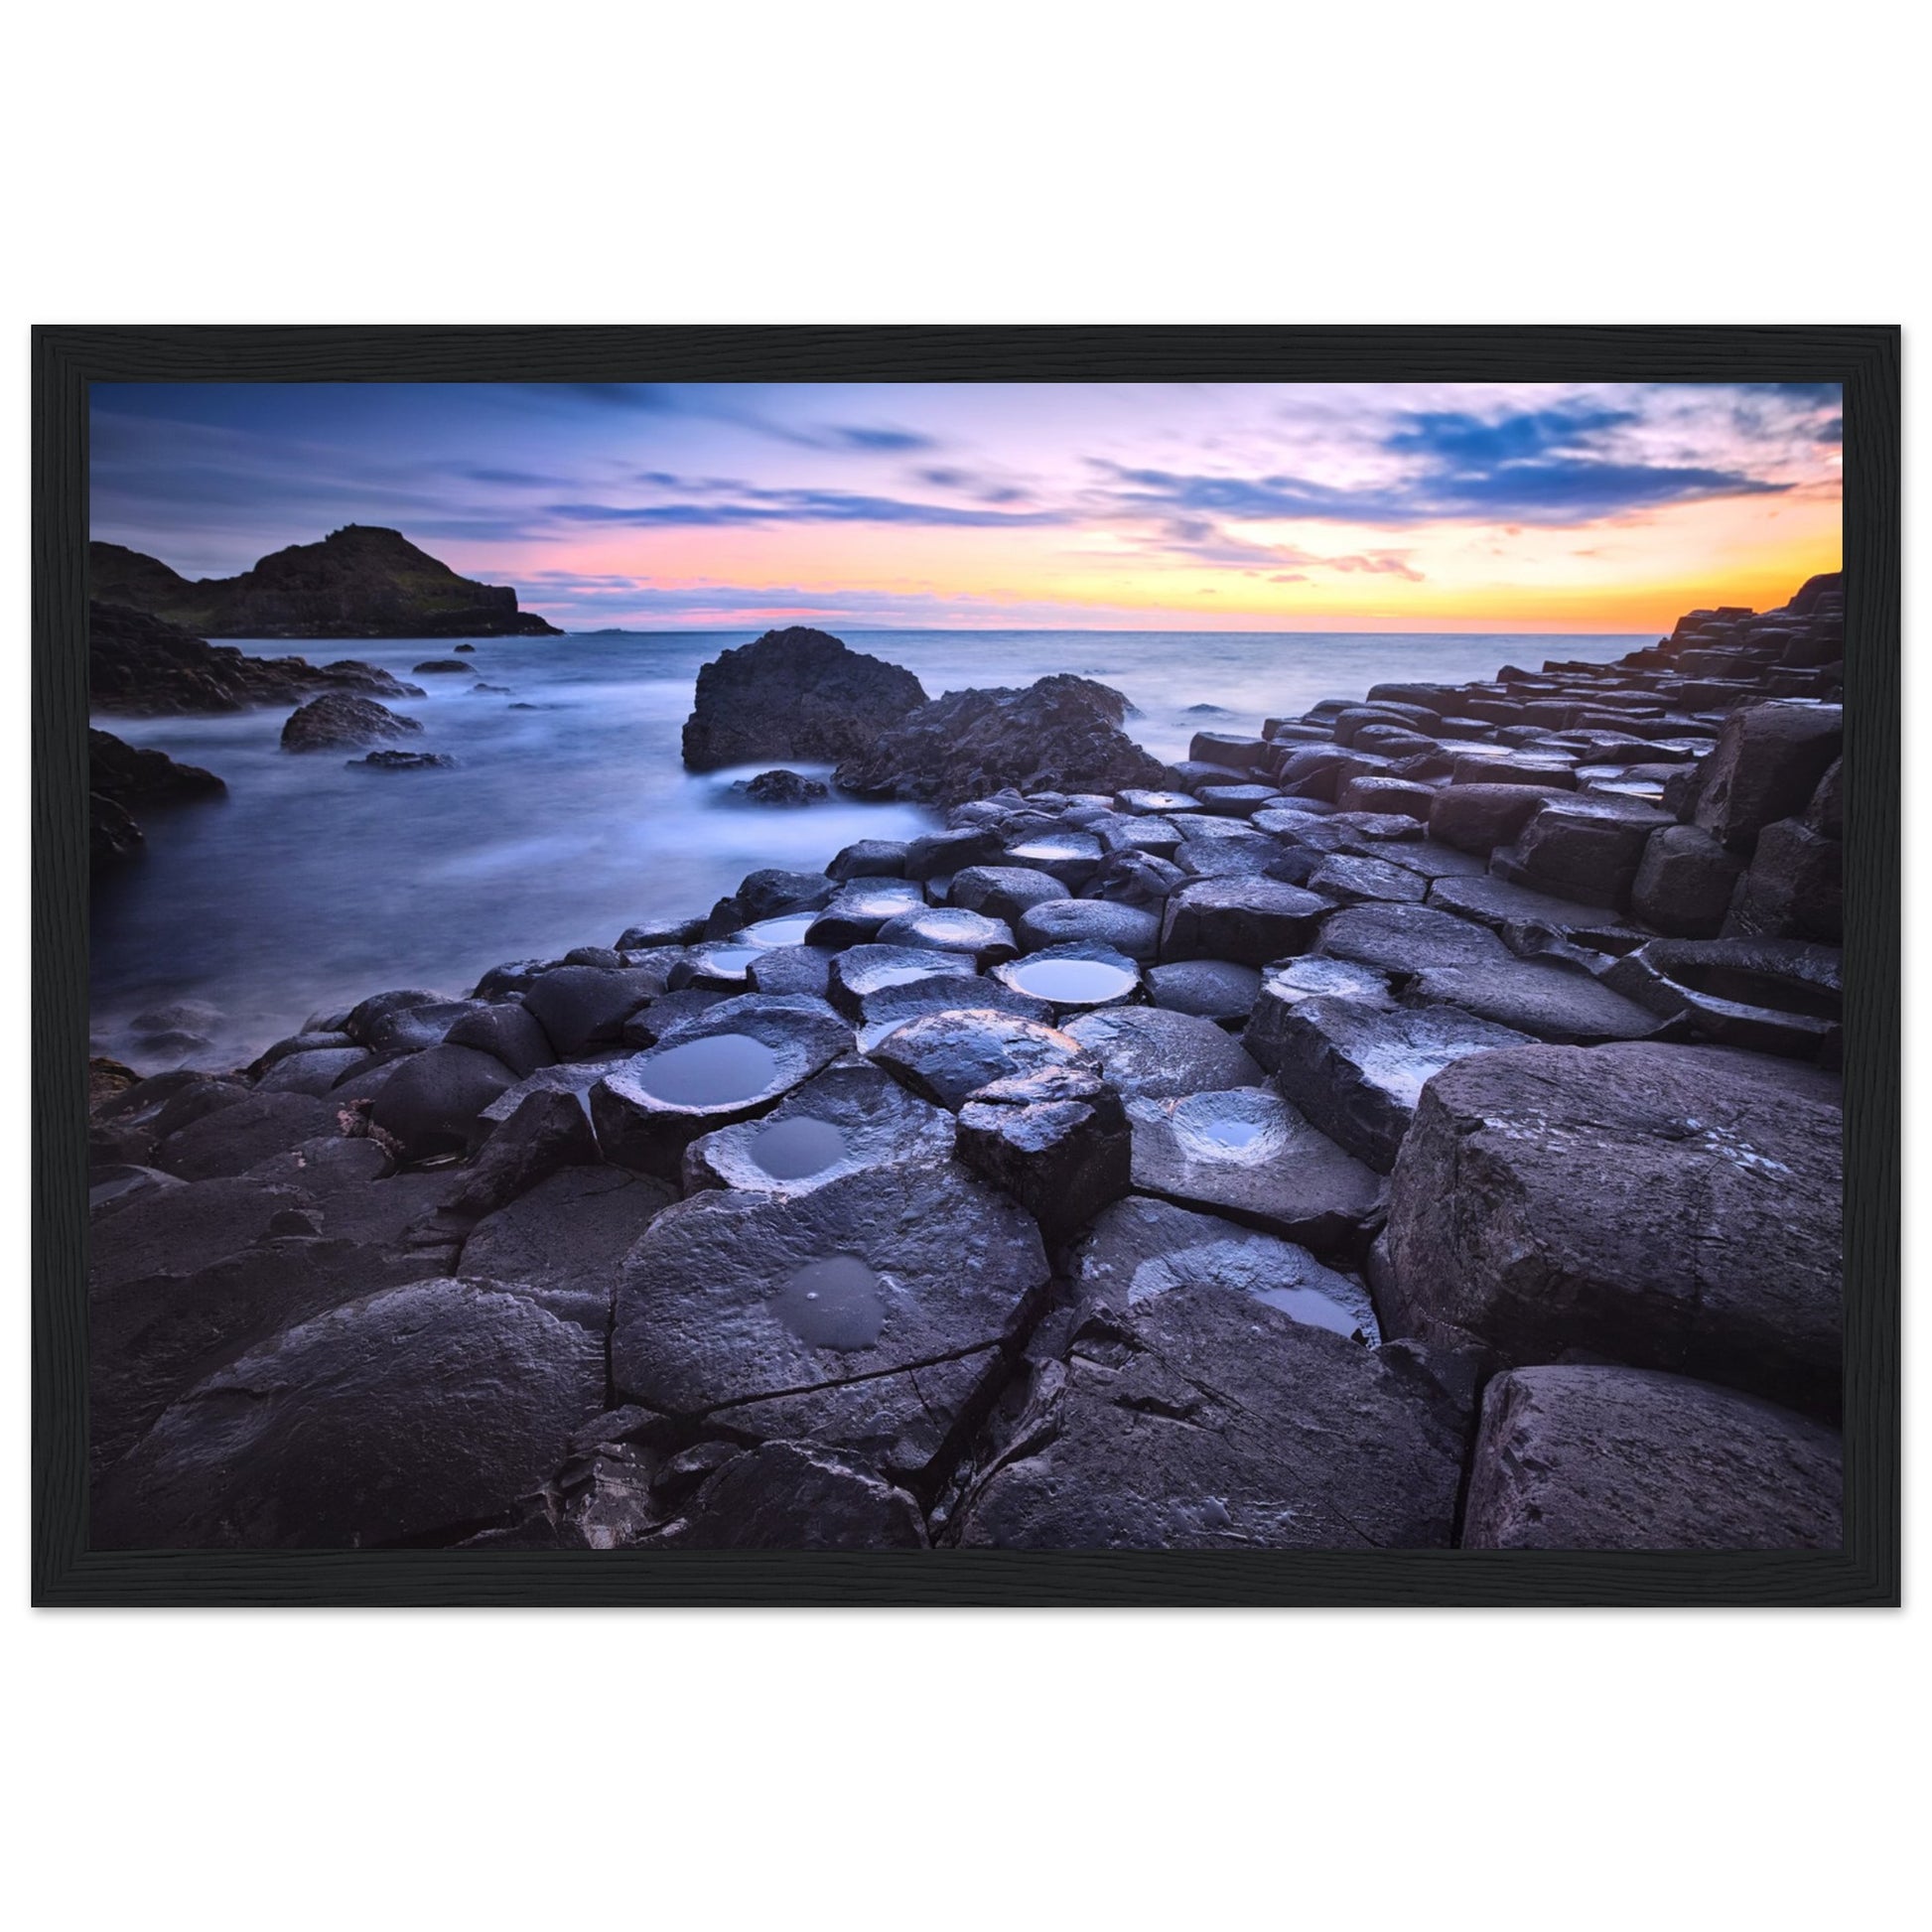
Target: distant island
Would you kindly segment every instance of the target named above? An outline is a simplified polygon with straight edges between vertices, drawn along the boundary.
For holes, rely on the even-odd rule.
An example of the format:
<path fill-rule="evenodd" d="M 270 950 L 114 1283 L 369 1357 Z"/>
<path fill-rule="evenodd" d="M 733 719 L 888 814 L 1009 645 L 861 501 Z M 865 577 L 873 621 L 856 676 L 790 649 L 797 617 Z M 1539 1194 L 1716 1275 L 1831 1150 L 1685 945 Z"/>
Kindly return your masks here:
<path fill-rule="evenodd" d="M 431 637 L 564 634 L 540 616 L 519 611 L 516 590 L 467 580 L 392 529 L 349 524 L 315 543 L 291 546 L 260 559 L 252 569 L 232 578 L 188 580 L 157 559 L 119 545 L 96 541 L 89 545 L 90 597 L 172 622 L 203 638 L 287 638 Z"/>

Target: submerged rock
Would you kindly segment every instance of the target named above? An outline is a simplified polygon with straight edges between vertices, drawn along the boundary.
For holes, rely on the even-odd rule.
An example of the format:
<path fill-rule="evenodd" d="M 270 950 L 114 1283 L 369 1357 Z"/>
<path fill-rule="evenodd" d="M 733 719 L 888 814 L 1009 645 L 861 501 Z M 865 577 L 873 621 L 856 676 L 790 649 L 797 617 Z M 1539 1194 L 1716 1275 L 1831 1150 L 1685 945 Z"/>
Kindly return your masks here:
<path fill-rule="evenodd" d="M 1464 1547 L 1484 1549 L 1837 1549 L 1841 1544 L 1842 1453 L 1838 1434 L 1785 1409 L 1710 1384 L 1659 1373 L 1606 1366 L 1546 1366 L 1508 1371 L 1488 1384 L 1473 1461 L 1462 1538 Z"/>
<path fill-rule="evenodd" d="M 780 768 L 762 772 L 748 780 L 735 781 L 732 789 L 751 803 L 782 807 L 801 807 L 830 796 L 829 788 L 823 781 L 806 777 L 792 770 Z"/>
<path fill-rule="evenodd" d="M 809 627 L 797 626 L 766 632 L 753 643 L 724 652 L 697 673 L 695 708 L 681 735 L 684 764 L 700 771 L 775 758 L 825 762 L 860 755 L 927 699 L 916 677 L 900 667 L 850 649 L 835 636 Z"/>

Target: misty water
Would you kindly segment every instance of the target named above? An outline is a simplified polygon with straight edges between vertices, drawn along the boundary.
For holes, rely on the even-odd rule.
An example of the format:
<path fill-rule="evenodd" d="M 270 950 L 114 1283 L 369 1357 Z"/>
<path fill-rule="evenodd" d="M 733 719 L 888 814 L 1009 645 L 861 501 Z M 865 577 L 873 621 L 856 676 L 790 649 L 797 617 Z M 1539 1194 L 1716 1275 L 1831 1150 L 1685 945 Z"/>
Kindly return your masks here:
<path fill-rule="evenodd" d="M 138 813 L 148 838 L 143 855 L 103 881 L 91 903 L 94 1046 L 141 1067 L 238 1063 L 318 1011 L 339 1010 L 377 990 L 410 986 L 463 994 L 493 964 L 611 943 L 632 922 L 706 910 L 750 870 L 770 866 L 818 872 L 841 846 L 862 838 L 904 839 L 940 821 L 923 808 L 835 798 L 798 810 L 744 804 L 731 785 L 763 765 L 695 776 L 681 767 L 678 743 L 699 666 L 752 631 L 479 639 L 467 674 L 412 674 L 416 662 L 450 656 L 454 640 L 240 643 L 250 654 L 361 658 L 427 690 L 427 697 L 391 703 L 426 727 L 403 746 L 454 756 L 456 768 L 390 773 L 346 766 L 346 754 L 284 754 L 280 708 L 209 718 L 94 719 L 104 729 L 224 777 L 226 800 Z M 853 631 L 850 644 L 912 669 L 930 695 L 971 686 L 1022 685 L 1058 670 L 1090 675 L 1123 691 L 1140 712 L 1127 729 L 1157 757 L 1179 759 L 1197 729 L 1243 729 L 1390 679 L 1485 679 L 1506 661 L 1539 666 L 1547 656 L 1607 662 L 1651 637 L 1256 633 Z M 212 1039 L 215 1049 L 143 1050 L 128 1023 L 184 1001 L 206 1005 L 183 1030 Z"/>

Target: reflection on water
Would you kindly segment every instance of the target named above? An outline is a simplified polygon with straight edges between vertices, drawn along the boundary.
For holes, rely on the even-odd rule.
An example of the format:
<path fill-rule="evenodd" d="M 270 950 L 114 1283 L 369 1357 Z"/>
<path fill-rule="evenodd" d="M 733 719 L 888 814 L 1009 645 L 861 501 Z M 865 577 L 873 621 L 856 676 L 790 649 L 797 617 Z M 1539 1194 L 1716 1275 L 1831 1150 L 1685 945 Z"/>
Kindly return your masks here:
<path fill-rule="evenodd" d="M 631 1077 L 644 1094 L 666 1105 L 695 1108 L 721 1107 L 751 1101 L 767 1090 L 778 1071 L 777 1054 L 763 1042 L 745 1035 L 723 1034 L 668 1047 L 640 1065 Z"/>
<path fill-rule="evenodd" d="M 410 675 L 416 662 L 449 655 L 452 639 L 241 644 L 252 653 L 362 658 L 429 690 L 391 707 L 424 723 L 419 748 L 456 757 L 455 769 L 410 773 L 347 767 L 348 753 L 298 758 L 280 753 L 281 708 L 214 718 L 97 719 L 104 729 L 219 773 L 230 786 L 225 801 L 141 813 L 148 849 L 93 897 L 93 1020 L 103 1047 L 136 1012 L 188 998 L 207 1001 L 224 1016 L 215 1062 L 244 1057 L 321 1009 L 338 1010 L 378 989 L 413 985 L 460 993 L 497 962 L 610 944 L 631 922 L 706 910 L 747 873 L 766 866 L 818 872 L 840 847 L 863 838 L 907 839 L 938 824 L 940 815 L 913 806 L 835 799 L 800 810 L 758 809 L 730 789 L 758 764 L 699 775 L 682 770 L 678 741 L 700 665 L 751 636 L 738 632 L 479 639 L 472 669 L 506 695 L 476 695 L 462 678 Z M 852 632 L 853 647 L 906 665 L 932 695 L 973 685 L 1018 685 L 1069 669 L 1116 686 L 1139 708 L 1127 729 L 1157 757 L 1180 758 L 1201 721 L 1188 707 L 1215 702 L 1245 725 L 1393 678 L 1486 678 L 1502 663 L 1554 656 L 1610 659 L 1643 639 L 1071 632 Z"/>
<path fill-rule="evenodd" d="M 810 1345 L 845 1352 L 876 1346 L 884 1322 L 885 1305 L 876 1273 L 856 1257 L 840 1255 L 810 1264 L 793 1274 L 772 1299 L 771 1310 L 788 1330 Z"/>
<path fill-rule="evenodd" d="M 1065 958 L 1029 958 L 1005 967 L 1002 977 L 1020 991 L 1061 1006 L 1102 1004 L 1125 996 L 1137 983 L 1138 974 L 1102 961 Z"/>
<path fill-rule="evenodd" d="M 751 1141 L 748 1151 L 751 1159 L 775 1179 L 799 1179 L 824 1172 L 844 1159 L 848 1148 L 843 1131 L 833 1123 L 798 1115 L 766 1127 Z"/>

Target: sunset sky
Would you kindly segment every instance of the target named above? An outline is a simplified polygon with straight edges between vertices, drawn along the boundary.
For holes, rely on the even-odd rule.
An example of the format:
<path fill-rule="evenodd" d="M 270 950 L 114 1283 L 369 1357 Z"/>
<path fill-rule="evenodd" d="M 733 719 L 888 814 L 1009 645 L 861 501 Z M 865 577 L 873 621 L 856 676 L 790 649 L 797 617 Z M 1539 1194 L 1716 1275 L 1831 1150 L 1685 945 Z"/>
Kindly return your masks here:
<path fill-rule="evenodd" d="M 568 628 L 741 628 L 800 621 L 847 628 L 929 626 L 1465 631 L 1661 631 L 1684 610 L 1719 601 L 1768 608 L 1841 559 L 1840 390 L 1834 385 L 95 385 L 92 394 L 92 535 L 155 555 L 189 577 L 236 574 L 267 552 L 351 522 L 392 526 L 469 576 L 516 586 L 523 604 Z"/>

